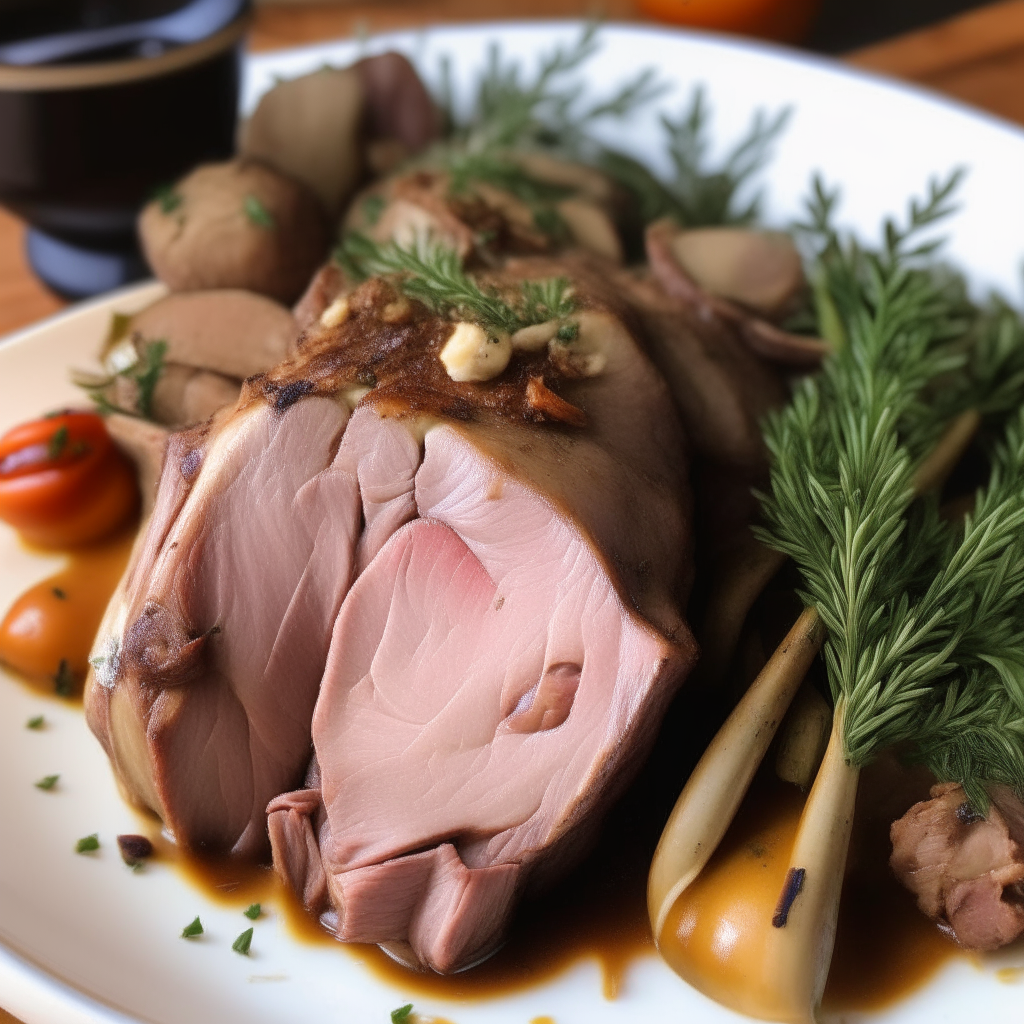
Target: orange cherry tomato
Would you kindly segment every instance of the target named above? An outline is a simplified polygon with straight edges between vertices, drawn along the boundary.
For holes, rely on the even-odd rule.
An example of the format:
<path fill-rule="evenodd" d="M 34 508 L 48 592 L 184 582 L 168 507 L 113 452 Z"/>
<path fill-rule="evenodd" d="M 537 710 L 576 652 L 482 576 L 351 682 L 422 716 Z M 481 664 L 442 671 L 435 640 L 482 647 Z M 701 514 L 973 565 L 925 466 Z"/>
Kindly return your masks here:
<path fill-rule="evenodd" d="M 130 524 L 108 540 L 73 551 L 66 568 L 28 590 L 17 599 L 0 622 L 0 662 L 35 684 L 44 692 L 67 697 L 79 695 L 88 667 L 88 656 L 108 602 L 127 564 L 134 538 L 134 526 Z"/>
<path fill-rule="evenodd" d="M 804 38 L 809 30 L 820 5 L 818 0 L 639 0 L 639 7 L 643 12 L 661 20 L 697 27 L 753 36 L 777 41 L 796 42 Z"/>
<path fill-rule="evenodd" d="M 138 507 L 139 497 L 134 469 L 111 441 L 101 418 L 93 413 L 69 411 L 17 426 L 0 438 L 0 518 L 18 530 L 26 540 L 44 547 L 74 547 L 106 537 L 129 520 Z"/>

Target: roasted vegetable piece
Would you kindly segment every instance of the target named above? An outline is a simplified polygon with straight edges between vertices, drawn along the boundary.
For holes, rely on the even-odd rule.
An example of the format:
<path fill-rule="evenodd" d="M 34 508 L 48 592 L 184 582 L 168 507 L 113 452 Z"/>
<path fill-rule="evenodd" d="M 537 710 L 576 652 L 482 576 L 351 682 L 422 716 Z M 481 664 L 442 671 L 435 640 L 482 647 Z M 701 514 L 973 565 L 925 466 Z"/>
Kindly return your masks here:
<path fill-rule="evenodd" d="M 27 541 L 47 547 L 68 547 L 88 543 L 111 534 L 134 514 L 140 501 L 133 469 L 113 444 L 100 417 L 92 413 L 70 411 L 17 426 L 0 439 L 0 518 L 18 530 Z"/>
<path fill-rule="evenodd" d="M 136 417 L 114 412 L 106 418 L 106 426 L 114 442 L 134 464 L 137 472 L 142 503 L 141 514 L 143 519 L 147 518 L 153 505 L 169 432 L 165 427 Z"/>
<path fill-rule="evenodd" d="M 395 51 L 359 60 L 353 67 L 363 88 L 365 106 L 363 124 L 369 145 L 367 154 L 371 164 L 376 164 L 374 143 L 393 142 L 396 146 L 395 155 L 411 155 L 421 150 L 441 134 L 441 118 L 438 110 L 411 63 Z M 385 169 L 374 165 L 373 170 L 377 171 Z"/>
<path fill-rule="evenodd" d="M 372 171 L 382 174 L 438 137 L 441 125 L 438 111 L 409 61 L 395 52 L 362 59 L 346 70 L 327 67 L 278 84 L 264 95 L 240 134 L 240 152 L 260 159 L 305 183 L 318 197 L 331 218 L 340 216 L 369 164 Z"/>
<path fill-rule="evenodd" d="M 671 242 L 672 252 L 683 268 L 699 284 L 713 294 L 738 303 L 770 319 L 775 319 L 789 311 L 795 298 L 804 286 L 804 275 L 800 255 L 790 237 L 783 233 L 732 227 L 710 227 L 680 231 Z"/>
<path fill-rule="evenodd" d="M 259 159 L 300 181 L 315 194 L 330 217 L 338 217 L 363 174 L 363 157 L 360 143 L 364 108 L 364 92 L 359 75 L 352 69 L 323 68 L 315 72 L 279 83 L 262 97 L 255 111 L 241 129 L 238 148 L 243 155 Z"/>
<path fill-rule="evenodd" d="M 652 272 L 667 293 L 701 311 L 705 317 L 715 316 L 734 325 L 742 339 L 753 352 L 771 361 L 801 367 L 816 367 L 830 349 L 823 340 L 785 331 L 766 319 L 767 314 L 782 315 L 796 296 L 802 283 L 802 275 L 783 246 L 760 241 L 751 243 L 748 238 L 759 233 L 723 228 L 684 232 L 666 218 L 653 224 L 646 231 L 646 249 Z M 779 265 L 761 277 L 744 266 L 750 258 L 746 251 L 748 244 L 753 250 L 772 251 Z M 715 246 L 719 253 L 703 252 L 709 237 L 721 236 Z"/>
<path fill-rule="evenodd" d="M 289 310 L 268 297 L 239 289 L 212 289 L 199 292 L 173 293 L 157 301 L 132 317 L 127 329 L 149 341 L 163 340 L 167 343 L 166 358 L 168 362 L 187 365 L 242 379 L 268 370 L 292 353 L 300 330 Z"/>
<path fill-rule="evenodd" d="M 137 223 L 144 253 L 154 273 L 174 291 L 222 288 L 243 288 L 289 303 L 299 296 L 327 251 L 329 235 L 324 211 L 316 196 L 300 182 L 254 159 L 238 159 L 223 163 L 200 166 L 175 185 L 172 191 L 145 206 Z"/>

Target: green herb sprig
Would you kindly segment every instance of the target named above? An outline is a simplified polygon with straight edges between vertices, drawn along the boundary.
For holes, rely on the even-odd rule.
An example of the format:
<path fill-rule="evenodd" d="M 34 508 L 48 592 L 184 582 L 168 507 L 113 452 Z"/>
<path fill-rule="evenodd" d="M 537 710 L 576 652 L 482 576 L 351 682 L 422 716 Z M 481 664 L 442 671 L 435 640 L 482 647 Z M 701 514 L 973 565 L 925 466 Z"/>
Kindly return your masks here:
<path fill-rule="evenodd" d="M 392 242 L 378 243 L 358 233 L 348 233 L 334 257 L 357 281 L 375 275 L 398 275 L 399 285 L 405 294 L 422 302 L 434 311 L 443 315 L 455 315 L 473 320 L 490 330 L 511 334 L 526 326 L 568 316 L 575 310 L 575 304 L 568 279 L 561 278 L 522 282 L 519 303 L 512 305 L 495 291 L 481 287 L 462 267 L 460 258 L 455 250 L 423 238 L 407 249 Z"/>
<path fill-rule="evenodd" d="M 1010 419 L 1003 438 L 993 451 L 991 475 L 945 559 L 945 563 L 921 601 L 921 616 L 931 614 L 951 637 L 947 645 L 955 673 L 940 693 L 931 693 L 928 716 L 914 715 L 911 759 L 925 763 L 940 780 L 960 782 L 973 806 L 982 814 L 988 810 L 987 784 L 1004 784 L 1024 797 L 1024 411 L 1023 407 Z"/>
<path fill-rule="evenodd" d="M 154 191 L 153 198 L 158 204 L 161 212 L 167 216 L 174 212 L 180 207 L 184 200 L 182 195 L 176 191 L 173 185 L 164 184 L 160 186 Z"/>
<path fill-rule="evenodd" d="M 563 242 L 569 237 L 569 229 L 563 217 L 558 211 L 557 204 L 575 193 L 575 189 L 543 181 L 530 174 L 519 162 L 509 156 L 490 153 L 461 153 L 454 151 L 449 157 L 447 168 L 451 176 L 449 190 L 451 195 L 460 196 L 473 193 L 475 184 L 485 183 L 507 192 L 528 206 L 532 212 L 534 226 L 550 237 Z"/>
<path fill-rule="evenodd" d="M 69 436 L 68 426 L 62 424 L 54 433 L 47 443 L 47 455 L 50 460 L 55 460 L 59 459 L 67 447 Z"/>
<path fill-rule="evenodd" d="M 118 413 L 152 420 L 154 393 L 164 370 L 168 344 L 165 340 L 159 339 L 141 344 L 138 361 L 108 377 L 97 379 L 90 375 L 73 375 L 73 381 L 89 394 L 98 412 L 103 415 Z M 137 412 L 123 408 L 110 401 L 106 392 L 119 376 L 135 383 Z"/>
<path fill-rule="evenodd" d="M 693 91 L 688 105 L 676 119 L 664 114 L 661 119 L 674 176 L 666 180 L 660 179 L 635 158 L 611 149 L 604 150 L 598 162 L 600 167 L 634 195 L 645 223 L 664 217 L 671 217 L 686 227 L 753 223 L 759 218 L 763 196 L 759 190 L 750 195 L 750 184 L 771 156 L 772 148 L 788 122 L 791 112 L 788 107 L 770 115 L 764 110 L 756 110 L 746 134 L 731 147 L 719 162 L 711 162 L 710 111 L 703 87 L 698 86 Z"/>
<path fill-rule="evenodd" d="M 653 69 L 642 70 L 609 96 L 589 103 L 583 101 L 583 81 L 577 74 L 600 50 L 598 23 L 589 23 L 573 43 L 559 44 L 540 57 L 534 75 L 528 75 L 518 61 L 506 58 L 498 44 L 491 45 L 486 66 L 477 82 L 474 99 L 467 114 L 461 117 L 452 100 L 450 61 L 442 61 L 439 102 L 450 126 L 449 150 L 472 154 L 499 152 L 514 148 L 537 148 L 577 157 L 592 146 L 590 135 L 595 124 L 606 119 L 624 119 L 666 91 Z"/>
<path fill-rule="evenodd" d="M 490 48 L 487 65 L 477 81 L 475 94 L 465 113 L 458 111 L 452 101 L 450 60 L 442 60 L 440 94 L 436 97 L 448 124 L 449 134 L 420 160 L 426 166 L 439 167 L 451 173 L 451 194 L 456 196 L 471 192 L 474 183 L 486 183 L 505 190 L 531 207 L 535 226 L 548 236 L 562 241 L 569 236 L 568 227 L 556 208 L 557 202 L 575 193 L 577 189 L 540 180 L 515 158 L 513 152 L 544 152 L 572 160 L 594 163 L 601 149 L 594 137 L 594 128 L 602 122 L 624 120 L 667 90 L 653 69 L 644 69 L 607 97 L 587 102 L 581 70 L 600 50 L 598 24 L 590 23 L 573 43 L 559 44 L 540 57 L 535 72 L 527 73 L 518 60 L 506 58 L 498 44 Z"/>
<path fill-rule="evenodd" d="M 761 538 L 794 558 L 802 574 L 805 602 L 817 609 L 829 634 L 824 651 L 834 701 L 844 707 L 844 752 L 849 763 L 861 767 L 885 747 L 922 738 L 925 718 L 937 737 L 955 710 L 962 714 L 971 701 L 947 696 L 960 659 L 969 658 L 963 680 L 980 678 L 987 663 L 962 623 L 975 622 L 978 641 L 988 645 L 1024 585 L 1024 561 L 1017 580 L 1013 553 L 1024 518 L 1020 468 L 1007 457 L 959 539 L 925 502 L 912 509 L 914 468 L 955 411 L 984 396 L 979 381 L 971 378 L 945 401 L 935 401 L 929 389 L 968 361 L 958 345 L 973 326 L 962 301 L 948 296 L 943 278 L 923 263 L 935 252 L 935 241 L 919 237 L 949 213 L 958 173 L 945 182 L 934 182 L 925 201 L 912 203 L 905 224 L 886 223 L 882 250 L 870 251 L 843 241 L 829 226 L 834 200 L 817 183 L 811 209 L 812 228 L 824 242 L 818 268 L 822 318 L 834 317 L 836 349 L 819 375 L 800 384 L 791 406 L 769 418 L 765 434 L 772 459 L 772 492 L 762 498 L 767 525 Z M 934 763 L 944 756 L 933 742 L 919 756 Z M 1016 451 L 1011 440 L 1003 451 Z"/>

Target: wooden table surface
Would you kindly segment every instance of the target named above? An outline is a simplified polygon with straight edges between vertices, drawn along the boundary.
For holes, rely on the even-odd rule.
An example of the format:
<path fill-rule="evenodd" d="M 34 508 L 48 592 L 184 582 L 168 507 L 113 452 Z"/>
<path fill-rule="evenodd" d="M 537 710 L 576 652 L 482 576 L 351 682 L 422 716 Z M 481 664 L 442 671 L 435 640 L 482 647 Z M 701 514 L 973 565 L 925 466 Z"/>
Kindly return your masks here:
<path fill-rule="evenodd" d="M 976 10 L 939 25 L 849 54 L 848 61 L 857 65 L 912 80 L 1024 124 L 1024 0 L 1005 0 Z M 253 50 L 268 50 L 354 34 L 435 23 L 489 19 L 586 16 L 595 9 L 591 0 L 405 0 L 377 0 L 373 3 L 315 4 L 284 2 L 258 7 L 250 44 Z M 60 310 L 65 304 L 39 284 L 30 272 L 23 256 L 24 230 L 20 222 L 0 208 L 0 335 Z M 600 8 L 608 20 L 641 20 L 631 0 L 604 0 Z M 0 1008 L 0 1024 L 19 1023 Z"/>

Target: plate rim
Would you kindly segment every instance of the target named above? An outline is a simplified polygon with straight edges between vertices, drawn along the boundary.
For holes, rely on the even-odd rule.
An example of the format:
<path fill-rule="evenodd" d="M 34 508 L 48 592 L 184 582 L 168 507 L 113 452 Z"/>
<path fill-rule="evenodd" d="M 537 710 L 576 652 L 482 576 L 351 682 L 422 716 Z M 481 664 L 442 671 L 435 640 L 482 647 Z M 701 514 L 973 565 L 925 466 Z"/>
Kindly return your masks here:
<path fill-rule="evenodd" d="M 919 83 L 907 82 L 877 70 L 850 65 L 835 57 L 807 52 L 780 44 L 731 36 L 723 33 L 670 26 L 655 26 L 619 21 L 601 22 L 601 29 L 638 37 L 658 36 L 763 55 L 779 61 L 905 94 L 945 111 L 984 124 L 1024 144 L 1024 128 L 1005 118 L 936 91 Z M 149 1018 L 130 1016 L 109 1003 L 70 984 L 10 949 L 0 936 L 0 1001 L 23 1020 L 58 1020 L 72 1024 L 144 1024 Z M 449 36 L 514 29 L 520 31 L 566 31 L 587 24 L 584 19 L 505 19 L 495 21 L 459 22 L 383 32 L 371 36 L 364 43 L 371 53 L 388 44 L 414 49 L 416 41 L 439 33 Z M 0 350 L 31 342 L 36 334 L 102 306 L 121 301 L 159 283 L 149 278 L 71 305 L 0 337 Z M 297 46 L 245 53 L 242 76 L 250 75 L 253 67 L 283 57 L 299 57 L 343 45 L 357 47 L 361 41 L 353 37 L 340 37 Z"/>

